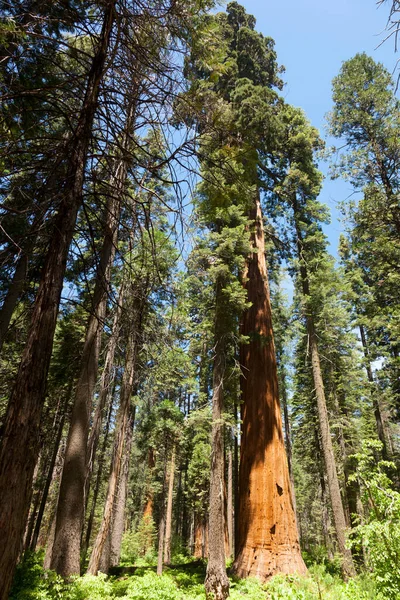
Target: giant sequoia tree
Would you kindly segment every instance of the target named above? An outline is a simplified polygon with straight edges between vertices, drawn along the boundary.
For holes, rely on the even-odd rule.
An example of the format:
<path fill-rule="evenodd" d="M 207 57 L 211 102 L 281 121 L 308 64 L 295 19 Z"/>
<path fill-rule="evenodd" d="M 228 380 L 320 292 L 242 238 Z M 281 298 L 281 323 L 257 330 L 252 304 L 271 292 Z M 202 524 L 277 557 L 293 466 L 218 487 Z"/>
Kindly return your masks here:
<path fill-rule="evenodd" d="M 227 132 L 227 119 L 214 122 L 214 127 L 220 129 L 221 138 L 237 152 L 242 173 L 238 178 L 238 186 L 242 181 L 243 191 L 242 210 L 247 214 L 253 249 L 247 258 L 246 267 L 241 275 L 251 307 L 243 316 L 241 334 L 248 339 L 241 347 L 242 383 L 242 430 L 239 493 L 238 536 L 234 569 L 241 576 L 255 575 L 264 579 L 278 572 L 304 572 L 305 568 L 300 553 L 282 430 L 267 273 L 265 263 L 264 225 L 260 201 L 260 181 L 257 173 L 264 168 L 264 159 L 268 151 L 273 152 L 274 136 L 279 128 L 279 97 L 274 89 L 281 86 L 272 40 L 256 33 L 254 18 L 247 14 L 241 6 L 234 2 L 228 5 L 227 14 L 217 15 L 216 22 L 222 41 L 218 51 L 225 50 L 224 65 L 215 82 L 215 70 L 210 72 L 201 56 L 192 55 L 193 88 L 197 94 L 221 107 L 226 103 L 225 116 L 229 110 L 233 115 Z"/>

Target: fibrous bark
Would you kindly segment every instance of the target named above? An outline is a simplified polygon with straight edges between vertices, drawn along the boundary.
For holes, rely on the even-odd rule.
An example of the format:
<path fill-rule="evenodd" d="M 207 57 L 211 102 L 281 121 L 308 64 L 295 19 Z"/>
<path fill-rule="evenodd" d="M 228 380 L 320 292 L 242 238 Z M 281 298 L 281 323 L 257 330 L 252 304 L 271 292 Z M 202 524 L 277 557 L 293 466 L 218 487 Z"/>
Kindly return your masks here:
<path fill-rule="evenodd" d="M 87 448 L 92 401 L 97 378 L 101 340 L 101 335 L 106 314 L 110 275 L 117 241 L 119 217 L 128 167 L 127 155 L 116 159 L 114 172 L 110 184 L 111 189 L 107 204 L 104 235 L 92 304 L 92 311 L 88 321 L 80 374 L 77 385 L 69 432 L 57 513 L 55 542 L 53 549 L 52 568 L 65 577 L 70 575 L 79 573 L 81 540 L 84 522 L 85 503 L 85 488 L 87 469 Z M 126 153 L 128 149 L 131 129 L 134 117 L 134 103 L 129 106 L 122 147 Z"/>
<path fill-rule="evenodd" d="M 47 501 L 50 486 L 53 479 L 53 473 L 57 458 L 65 421 L 68 411 L 68 405 L 71 399 L 72 385 L 72 381 L 67 392 L 61 414 L 60 420 L 57 431 L 47 476 L 42 493 L 40 504 L 32 536 L 29 547 L 33 552 L 36 548 L 42 521 Z"/>
<path fill-rule="evenodd" d="M 117 493 L 117 487 L 120 477 L 124 449 L 127 431 L 130 423 L 130 406 L 134 381 L 137 355 L 139 348 L 139 340 L 141 336 L 141 330 L 143 311 L 143 303 L 136 312 L 136 318 L 133 319 L 129 333 L 127 346 L 125 367 L 121 385 L 120 396 L 120 404 L 117 418 L 117 422 L 114 443 L 112 460 L 107 493 L 101 526 L 94 544 L 88 568 L 88 573 L 97 574 L 99 568 L 104 546 L 110 534 L 112 524 L 114 505 Z M 109 564 L 102 567 L 108 571 Z"/>
<path fill-rule="evenodd" d="M 172 525 L 172 518 L 173 496 L 174 481 L 175 473 L 175 455 L 176 451 L 174 446 L 172 451 L 170 467 L 168 487 L 168 494 L 166 514 L 165 538 L 164 541 L 164 564 L 169 565 L 171 562 L 171 547 Z"/>
<path fill-rule="evenodd" d="M 99 87 L 103 75 L 108 46 L 115 15 L 115 2 L 110 1 L 105 6 L 102 29 L 90 69 L 83 104 L 71 144 L 71 152 L 68 159 L 64 192 L 57 215 L 34 306 L 32 318 L 14 387 L 9 401 L 0 453 L 0 494 L 2 505 L 0 520 L 0 569 L 3 579 L 0 600 L 7 600 L 18 556 L 20 551 L 29 508 L 33 473 L 39 450 L 39 424 L 46 391 L 46 384 L 67 257 L 75 226 L 78 210 L 81 204 L 84 177 L 92 126 L 98 99 Z"/>
<path fill-rule="evenodd" d="M 234 521 L 233 506 L 233 464 L 232 449 L 229 449 L 228 454 L 228 474 L 227 507 L 227 517 L 228 539 L 228 557 L 233 556 L 233 525 Z"/>
<path fill-rule="evenodd" d="M 229 594 L 229 580 L 226 573 L 225 558 L 224 485 L 224 425 L 222 420 L 224 404 L 224 394 L 223 390 L 226 360 L 225 341 L 227 333 L 224 329 L 224 322 L 222 302 L 222 296 L 223 281 L 218 281 L 216 285 L 216 305 L 214 335 L 214 343 L 213 386 L 212 411 L 211 458 L 209 509 L 209 540 L 208 559 L 205 583 L 206 597 L 215 600 L 225 600 Z"/>
<path fill-rule="evenodd" d="M 167 485 L 167 458 L 165 455 L 164 463 L 163 484 L 161 496 L 160 509 L 160 514 L 158 532 L 158 547 L 157 568 L 156 572 L 158 576 L 162 576 L 163 566 L 163 561 L 164 539 L 165 534 L 166 512 L 166 505 L 165 500 Z"/>
<path fill-rule="evenodd" d="M 306 321 L 308 340 L 317 407 L 319 430 L 327 480 L 332 509 L 338 548 L 343 558 L 342 570 L 345 576 L 353 576 L 355 572 L 351 552 L 346 546 L 346 521 L 343 503 L 341 495 L 331 435 L 323 380 L 313 314 L 310 304 L 310 289 L 308 272 L 303 253 L 303 245 L 302 234 L 298 220 L 295 200 L 294 204 L 298 254 L 300 262 L 300 276 L 306 315 Z"/>
<path fill-rule="evenodd" d="M 130 459 L 135 418 L 135 405 L 131 411 L 130 420 L 126 433 L 123 463 L 121 470 L 116 501 L 115 500 L 113 520 L 110 536 L 110 553 L 109 566 L 114 567 L 118 565 L 120 560 L 122 539 L 125 527 L 125 508 L 128 486 Z"/>
<path fill-rule="evenodd" d="M 86 535 L 82 542 L 81 565 L 84 566 L 86 561 L 87 553 L 91 537 L 98 497 L 101 485 L 103 471 L 108 440 L 113 409 L 115 389 L 115 384 L 113 389 L 109 395 L 109 404 L 102 446 L 100 452 L 98 459 L 98 465 L 95 484 L 93 491 L 91 508 L 87 522 Z"/>
<path fill-rule="evenodd" d="M 371 393 L 378 437 L 382 444 L 382 453 L 384 460 L 388 460 L 393 454 L 393 450 L 391 447 L 391 439 L 390 434 L 387 430 L 387 425 L 383 419 L 379 399 L 379 392 L 376 385 L 370 362 L 369 351 L 364 325 L 360 325 L 359 327 L 362 345 L 366 362 L 366 369 L 369 383 L 373 386 L 372 395 Z M 388 451 L 390 448 L 390 455 Z"/>
<path fill-rule="evenodd" d="M 13 276 L 8 289 L 7 293 L 0 311 L 0 352 L 1 352 L 5 337 L 11 321 L 14 310 L 24 287 L 26 280 L 28 265 L 28 258 L 25 252 L 19 257 L 16 265 Z"/>
<path fill-rule="evenodd" d="M 91 478 L 94 466 L 103 418 L 104 409 L 111 392 L 112 378 L 114 363 L 114 359 L 119 336 L 120 322 L 123 307 L 124 295 L 124 287 L 122 284 L 119 294 L 113 321 L 111 336 L 108 342 L 103 371 L 100 380 L 100 386 L 99 397 L 97 402 L 92 425 L 87 446 L 86 459 L 85 492 L 86 506 L 88 500 Z"/>
<path fill-rule="evenodd" d="M 271 309 L 265 255 L 264 230 L 260 202 L 258 196 L 250 215 L 256 229 L 252 234 L 252 244 L 255 251 L 248 257 L 245 282 L 251 307 L 243 316 L 242 334 L 249 337 L 249 343 L 241 346 L 242 433 L 239 478 L 239 493 L 238 536 L 234 572 L 241 577 L 255 576 L 262 581 L 278 573 L 306 573 L 306 568 L 301 556 L 293 504 L 282 426 L 278 389 L 277 369 L 271 315 Z"/>

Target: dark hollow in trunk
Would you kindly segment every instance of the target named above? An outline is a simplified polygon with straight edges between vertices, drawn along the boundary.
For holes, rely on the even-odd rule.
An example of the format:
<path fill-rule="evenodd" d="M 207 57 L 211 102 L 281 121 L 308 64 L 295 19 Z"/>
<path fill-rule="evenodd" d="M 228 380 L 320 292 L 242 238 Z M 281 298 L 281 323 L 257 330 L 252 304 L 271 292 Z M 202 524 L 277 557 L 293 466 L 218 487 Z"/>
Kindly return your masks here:
<path fill-rule="evenodd" d="M 249 337 L 249 343 L 241 346 L 242 431 L 239 476 L 239 493 L 238 536 L 235 561 L 232 569 L 240 577 L 254 576 L 263 581 L 278 573 L 290 574 L 295 573 L 304 574 L 306 569 L 301 555 L 293 503 L 283 432 L 279 399 L 277 369 L 271 315 L 271 308 L 265 256 L 264 230 L 260 202 L 258 196 L 250 216 L 256 227 L 251 240 L 256 251 L 248 257 L 245 284 L 248 291 L 248 300 L 253 304 L 243 315 L 242 334 Z"/>

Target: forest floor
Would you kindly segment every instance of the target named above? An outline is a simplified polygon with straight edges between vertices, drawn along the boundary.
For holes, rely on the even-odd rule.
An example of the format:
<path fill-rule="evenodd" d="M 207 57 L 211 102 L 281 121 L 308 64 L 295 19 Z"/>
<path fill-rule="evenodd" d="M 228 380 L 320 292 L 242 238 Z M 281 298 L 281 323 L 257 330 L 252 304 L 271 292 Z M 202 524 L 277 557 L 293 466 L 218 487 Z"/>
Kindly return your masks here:
<path fill-rule="evenodd" d="M 155 565 L 140 561 L 136 567 L 127 565 L 117 568 L 109 578 L 102 574 L 97 577 L 86 575 L 66 584 L 53 572 L 43 572 L 41 565 L 42 556 L 36 554 L 30 556 L 19 566 L 10 598 L 12 600 L 204 600 L 205 596 L 204 591 L 205 563 L 181 557 L 176 564 L 164 568 L 163 576 L 157 577 Z M 366 577 L 358 577 L 345 583 L 337 574 L 329 573 L 329 568 L 321 564 L 309 566 L 309 577 L 275 577 L 267 583 L 263 585 L 253 579 L 239 580 L 230 576 L 231 585 L 230 600 L 323 600 L 388 600 L 376 594 L 372 582 Z"/>

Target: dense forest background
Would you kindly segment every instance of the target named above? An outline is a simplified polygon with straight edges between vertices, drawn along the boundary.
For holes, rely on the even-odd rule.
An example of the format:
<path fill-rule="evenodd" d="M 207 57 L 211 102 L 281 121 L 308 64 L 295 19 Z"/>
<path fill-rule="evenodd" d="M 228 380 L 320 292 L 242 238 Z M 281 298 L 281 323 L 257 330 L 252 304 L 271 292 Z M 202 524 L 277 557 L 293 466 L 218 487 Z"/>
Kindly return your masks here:
<path fill-rule="evenodd" d="M 336 148 L 328 146 L 302 110 L 286 102 L 284 73 L 271 38 L 258 31 L 255 18 L 235 1 L 222 10 L 211 0 L 66 0 L 62 2 L 3 1 L 0 19 L 0 170 L 0 599 L 149 599 L 207 598 L 400 599 L 400 427 L 400 106 L 397 96 L 398 78 L 362 50 L 341 64 L 332 83 L 332 107 L 326 125 Z M 339 203 L 343 229 L 337 249 L 328 244 L 329 208 L 320 201 L 325 178 L 343 178 L 354 192 Z M 395 1 L 378 3 L 387 16 L 386 45 L 398 39 L 400 4 Z M 331 164 L 327 176 L 320 171 L 321 161 Z"/>

